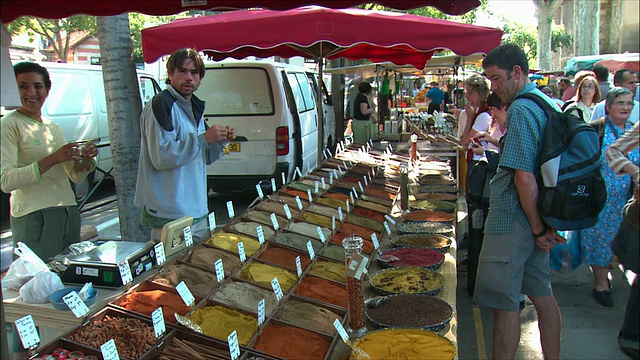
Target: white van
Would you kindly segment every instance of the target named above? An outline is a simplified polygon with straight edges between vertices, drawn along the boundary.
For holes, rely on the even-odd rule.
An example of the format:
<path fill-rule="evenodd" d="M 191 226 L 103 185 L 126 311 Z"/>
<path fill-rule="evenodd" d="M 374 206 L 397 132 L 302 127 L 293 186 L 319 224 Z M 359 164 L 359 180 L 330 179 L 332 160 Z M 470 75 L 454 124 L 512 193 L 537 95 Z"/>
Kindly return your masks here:
<path fill-rule="evenodd" d="M 204 117 L 208 127 L 216 124 L 233 126 L 237 131 L 237 138 L 229 146 L 230 154 L 208 166 L 209 187 L 217 192 L 224 192 L 254 188 L 257 183 L 274 177 L 280 185 L 283 171 L 290 182 L 297 166 L 303 175 L 317 167 L 318 152 L 328 148 L 332 149 L 335 141 L 335 123 L 332 105 L 323 85 L 323 109 L 324 119 L 323 144 L 318 144 L 317 74 L 296 66 L 282 63 L 235 60 L 206 64 L 206 73 L 195 95 L 206 102 Z"/>

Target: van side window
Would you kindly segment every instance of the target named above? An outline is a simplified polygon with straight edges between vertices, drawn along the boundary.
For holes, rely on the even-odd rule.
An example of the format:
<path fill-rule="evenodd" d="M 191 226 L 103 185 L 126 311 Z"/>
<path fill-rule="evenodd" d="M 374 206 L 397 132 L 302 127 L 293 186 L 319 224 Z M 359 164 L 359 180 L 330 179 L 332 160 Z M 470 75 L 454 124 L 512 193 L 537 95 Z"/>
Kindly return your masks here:
<path fill-rule="evenodd" d="M 275 113 L 275 108 L 271 84 L 267 71 L 261 68 L 215 68 L 206 70 L 205 77 L 196 93 L 198 97 L 206 102 L 205 116 L 224 116 L 271 115 Z"/>
<path fill-rule="evenodd" d="M 308 80 L 305 73 L 288 73 L 287 77 L 293 93 L 297 108 L 300 113 L 311 110 L 315 109 L 315 98 Z"/>
<path fill-rule="evenodd" d="M 158 91 L 157 90 L 155 85 L 155 81 L 151 78 L 147 77 L 140 77 L 139 82 L 140 94 L 143 106 L 144 107 Z"/>
<path fill-rule="evenodd" d="M 44 105 L 43 113 L 50 115 L 67 115 L 92 114 L 94 108 L 92 96 L 92 92 L 90 89 L 89 79 L 83 74 L 75 74 L 71 73 L 59 74 L 51 74 L 52 87 L 47 100 Z M 73 101 L 69 101 L 69 94 L 64 93 L 70 89 L 73 89 Z"/>

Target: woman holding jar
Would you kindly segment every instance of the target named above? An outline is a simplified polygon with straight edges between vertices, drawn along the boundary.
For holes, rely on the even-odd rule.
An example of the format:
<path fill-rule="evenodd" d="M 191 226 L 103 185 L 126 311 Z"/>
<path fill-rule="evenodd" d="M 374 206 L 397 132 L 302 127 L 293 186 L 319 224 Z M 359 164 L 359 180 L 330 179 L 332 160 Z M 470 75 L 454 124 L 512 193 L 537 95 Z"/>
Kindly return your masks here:
<path fill-rule="evenodd" d="M 83 144 L 66 142 L 60 126 L 42 116 L 41 110 L 51 88 L 51 82 L 47 69 L 38 64 L 29 62 L 22 62 L 14 66 L 22 106 L 3 117 L 1 127 L 1 157 L 0 184 L 2 191 L 11 193 L 11 225 L 14 244 L 19 241 L 25 243 L 41 258 L 46 262 L 71 244 L 80 241 L 80 215 L 69 180 L 79 183 L 96 167 L 94 159 L 98 152 L 97 147 L 90 141 Z"/>

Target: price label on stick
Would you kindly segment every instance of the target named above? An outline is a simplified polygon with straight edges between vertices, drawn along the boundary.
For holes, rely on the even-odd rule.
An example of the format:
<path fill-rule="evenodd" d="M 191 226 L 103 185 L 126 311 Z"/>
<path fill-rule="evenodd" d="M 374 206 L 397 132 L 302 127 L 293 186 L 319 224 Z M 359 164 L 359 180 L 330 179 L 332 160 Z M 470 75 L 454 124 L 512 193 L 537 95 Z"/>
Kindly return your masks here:
<path fill-rule="evenodd" d="M 350 197 L 352 203 L 355 203 L 355 200 L 353 195 L 353 191 L 352 191 L 349 193 Z M 349 213 L 349 205 L 347 205 L 347 210 Z M 348 202 L 348 199 L 347 200 Z"/>
<path fill-rule="evenodd" d="M 276 217 L 275 213 L 271 213 L 270 216 L 271 221 L 274 229 L 276 232 L 279 228 L 279 224 Z"/>
<path fill-rule="evenodd" d="M 243 242 L 239 242 L 237 245 L 239 256 L 241 263 L 244 263 L 246 260 L 246 256 L 245 249 L 244 247 Z"/>
<path fill-rule="evenodd" d="M 105 343 L 100 347 L 102 355 L 104 360 L 120 360 L 117 348 L 114 339 L 111 339 Z"/>
<path fill-rule="evenodd" d="M 157 339 L 158 339 L 163 336 L 166 331 L 166 328 L 163 313 L 162 307 L 160 307 L 151 313 L 152 322 L 154 330 L 154 334 Z"/>
<path fill-rule="evenodd" d="M 176 289 L 186 306 L 189 307 L 195 302 L 195 299 L 193 295 L 189 289 L 184 281 L 181 281 L 176 287 Z"/>
<path fill-rule="evenodd" d="M 72 291 L 62 298 L 62 299 L 69 308 L 74 314 L 77 318 L 81 318 L 89 313 L 89 309 L 83 300 L 81 299 L 76 291 Z"/>
<path fill-rule="evenodd" d="M 326 190 L 326 184 L 324 176 L 322 179 L 321 177 L 321 183 L 323 191 L 325 188 Z"/>
<path fill-rule="evenodd" d="M 208 214 L 208 218 L 209 228 L 210 232 L 213 233 L 217 225 L 216 222 L 215 214 L 216 213 L 212 212 Z M 261 190 L 260 191 L 261 193 Z"/>
<path fill-rule="evenodd" d="M 226 204 L 229 218 L 232 219 L 235 217 L 235 213 L 232 201 L 227 201 Z"/>
<path fill-rule="evenodd" d="M 159 266 L 163 265 L 166 261 L 166 255 L 164 251 L 164 246 L 162 242 L 159 242 L 154 245 L 154 251 L 156 258 L 156 264 Z"/>
<path fill-rule="evenodd" d="M 350 206 L 349 199 L 347 199 L 346 202 L 346 209 L 347 213 L 350 213 Z M 353 198 L 352 201 L 353 203 Z"/>
<path fill-rule="evenodd" d="M 271 183 L 272 192 L 274 192 L 275 193 L 277 189 L 275 180 L 276 179 L 272 178 L 270 179 Z"/>
<path fill-rule="evenodd" d="M 316 193 L 316 195 L 319 191 L 319 183 L 318 181 L 314 181 L 314 193 Z"/>
<path fill-rule="evenodd" d="M 358 193 L 355 187 L 352 187 L 353 193 L 354 194 L 356 199 L 360 198 L 359 197 Z"/>
<path fill-rule="evenodd" d="M 266 318 L 265 303 L 265 299 L 261 299 L 258 304 L 258 326 L 260 326 L 264 323 Z"/>
<path fill-rule="evenodd" d="M 286 216 L 288 220 L 290 220 L 292 219 L 292 215 L 289 208 L 288 204 L 284 204 L 283 206 L 285 213 Z"/>
<path fill-rule="evenodd" d="M 384 216 L 387 221 L 393 225 L 397 224 L 396 223 L 396 221 L 387 214 L 384 215 Z"/>
<path fill-rule="evenodd" d="M 309 202 L 312 202 L 313 201 L 312 192 L 311 194 L 311 189 L 307 189 L 308 198 Z"/>
<path fill-rule="evenodd" d="M 256 227 L 256 230 L 258 238 L 260 244 L 263 244 L 265 241 L 264 233 L 263 229 L 261 225 L 260 225 Z"/>
<path fill-rule="evenodd" d="M 383 224 L 389 236 L 391 236 L 392 233 L 388 223 L 387 221 L 384 221 Z"/>
<path fill-rule="evenodd" d="M 313 260 L 315 258 L 315 254 L 314 249 L 312 245 L 312 241 L 310 240 L 306 242 L 307 248 L 311 260 Z"/>
<path fill-rule="evenodd" d="M 325 243 L 326 241 L 326 239 L 321 227 L 319 226 L 318 225 L 316 229 L 318 234 L 318 235 L 322 243 Z"/>
<path fill-rule="evenodd" d="M 277 277 L 275 277 L 271 280 L 271 284 L 274 291 L 275 296 L 278 301 L 280 301 L 283 297 L 284 296 Z"/>
<path fill-rule="evenodd" d="M 297 275 L 299 278 L 302 274 L 302 268 L 301 263 L 300 256 L 296 256 L 296 261 L 295 259 L 296 265 Z"/>
<path fill-rule="evenodd" d="M 299 167 L 296 167 L 295 171 L 298 175 L 298 178 L 301 178 L 302 176 L 302 174 Z"/>
<path fill-rule="evenodd" d="M 329 174 L 329 181 L 330 185 L 333 185 L 334 172 L 332 170 Z"/>
<path fill-rule="evenodd" d="M 378 238 L 376 232 L 372 233 L 371 237 L 374 247 L 375 250 L 379 249 L 380 246 Z"/>
<path fill-rule="evenodd" d="M 264 199 L 264 194 L 260 185 L 261 184 L 256 184 L 256 190 L 260 199 Z"/>
<path fill-rule="evenodd" d="M 368 177 L 366 174 L 364 177 L 363 175 L 363 179 L 366 187 L 367 185 L 368 187 Z"/>
<path fill-rule="evenodd" d="M 295 197 L 296 203 L 297 205 L 299 210 L 301 211 L 303 209 L 303 205 L 299 196 L 297 196 Z"/>
<path fill-rule="evenodd" d="M 346 331 L 343 326 L 339 320 L 340 319 L 336 319 L 333 323 L 334 326 L 343 341 L 343 342 L 348 343 L 349 339 L 349 337 Z"/>
<path fill-rule="evenodd" d="M 216 276 L 218 283 L 222 282 L 224 280 L 225 276 L 223 264 L 222 259 L 219 259 L 215 261 L 214 265 Z"/>
<path fill-rule="evenodd" d="M 284 186 L 286 183 L 286 176 L 284 172 L 281 172 L 282 185 Z"/>
<path fill-rule="evenodd" d="M 228 337 L 228 342 L 231 360 L 237 360 L 240 356 L 240 351 L 238 339 L 236 330 L 234 330 Z"/>
<path fill-rule="evenodd" d="M 185 244 L 187 247 L 191 247 L 193 244 L 193 239 L 192 235 L 191 228 L 190 226 L 185 226 L 187 227 L 183 228 L 183 234 L 185 242 Z"/>
<path fill-rule="evenodd" d="M 128 261 L 125 260 L 119 264 L 118 263 L 118 267 L 123 285 L 127 285 L 133 281 L 133 279 L 130 267 Z"/>
<path fill-rule="evenodd" d="M 33 319 L 31 315 L 27 315 L 15 321 L 15 325 L 20 339 L 24 349 L 29 349 L 36 346 L 40 343 L 40 338 L 38 333 Z"/>
<path fill-rule="evenodd" d="M 364 188 L 362 184 L 362 182 L 358 181 L 358 184 L 361 192 L 364 193 Z"/>
<path fill-rule="evenodd" d="M 342 222 L 343 222 L 343 213 L 341 205 L 338 209 L 339 221 Z"/>
<path fill-rule="evenodd" d="M 334 232 L 336 228 L 336 218 L 334 214 L 332 217 L 332 232 Z"/>

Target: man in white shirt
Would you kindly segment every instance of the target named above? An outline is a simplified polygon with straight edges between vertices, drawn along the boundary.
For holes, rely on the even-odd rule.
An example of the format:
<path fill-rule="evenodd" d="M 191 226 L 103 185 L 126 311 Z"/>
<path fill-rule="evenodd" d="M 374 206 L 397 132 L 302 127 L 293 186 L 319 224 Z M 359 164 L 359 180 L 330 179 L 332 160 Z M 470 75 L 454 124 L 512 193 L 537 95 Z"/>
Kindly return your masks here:
<path fill-rule="evenodd" d="M 636 93 L 638 78 L 635 72 L 629 69 L 621 69 L 616 72 L 614 76 L 614 86 L 628 88 L 633 94 Z M 605 107 L 606 99 L 604 99 L 597 104 L 592 113 L 591 121 L 596 120 L 606 116 Z M 638 122 L 639 114 L 639 105 L 638 101 L 634 100 L 634 106 L 628 121 L 634 124 Z"/>

